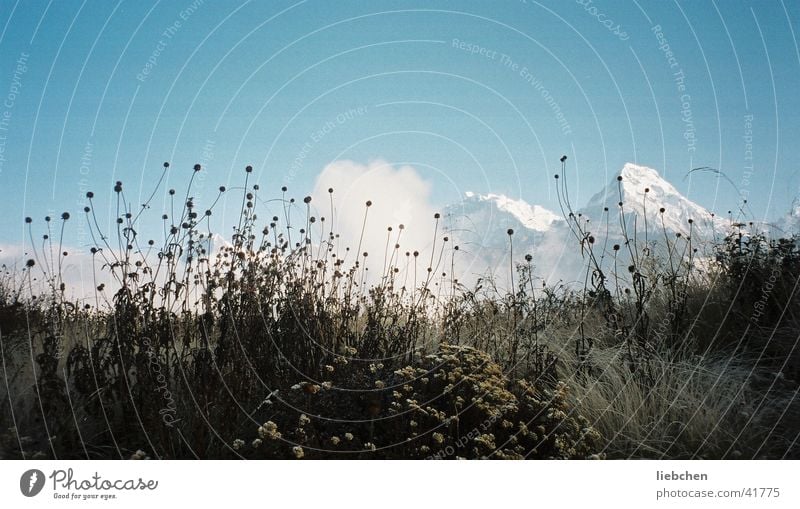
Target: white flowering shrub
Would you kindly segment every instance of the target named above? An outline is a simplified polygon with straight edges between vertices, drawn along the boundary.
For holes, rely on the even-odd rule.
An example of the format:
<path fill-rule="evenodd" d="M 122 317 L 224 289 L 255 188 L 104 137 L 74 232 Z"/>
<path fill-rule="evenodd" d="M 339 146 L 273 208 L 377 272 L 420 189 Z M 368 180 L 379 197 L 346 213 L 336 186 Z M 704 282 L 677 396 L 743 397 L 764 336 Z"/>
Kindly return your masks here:
<path fill-rule="evenodd" d="M 588 458 L 602 450 L 602 437 L 568 405 L 566 384 L 547 380 L 513 382 L 488 355 L 474 348 L 442 344 L 436 352 L 419 359 L 418 363 L 390 371 L 382 363 L 361 365 L 354 362 L 339 366 L 331 374 L 335 382 L 318 384 L 300 383 L 291 387 L 283 401 L 269 406 L 270 420 L 258 428 L 258 436 L 263 440 L 258 449 L 251 451 L 252 457 L 319 458 L 333 457 L 454 459 L 463 458 L 529 459 L 538 458 Z M 298 456 L 297 447 L 304 451 Z"/>

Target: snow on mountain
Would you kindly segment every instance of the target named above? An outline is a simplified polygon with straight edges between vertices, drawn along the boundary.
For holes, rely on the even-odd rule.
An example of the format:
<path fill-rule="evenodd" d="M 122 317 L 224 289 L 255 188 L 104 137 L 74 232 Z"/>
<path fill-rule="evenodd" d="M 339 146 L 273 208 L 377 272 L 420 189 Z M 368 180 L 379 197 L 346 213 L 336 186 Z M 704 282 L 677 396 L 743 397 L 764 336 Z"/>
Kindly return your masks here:
<path fill-rule="evenodd" d="M 613 232 L 619 223 L 620 201 L 628 231 L 644 231 L 646 219 L 648 231 L 676 233 L 687 235 L 690 230 L 689 220 L 692 220 L 694 234 L 709 238 L 713 232 L 724 231 L 728 222 L 714 215 L 706 209 L 685 197 L 653 168 L 627 163 L 617 177 L 601 191 L 593 196 L 580 212 L 596 222 L 605 219 L 604 208 L 608 208 L 609 222 Z"/>
<path fill-rule="evenodd" d="M 514 241 L 522 246 L 531 246 L 548 231 L 564 221 L 561 217 L 544 207 L 529 204 L 523 200 L 516 200 L 500 194 L 478 194 L 467 191 L 463 200 L 459 203 L 448 206 L 444 209 L 445 227 L 455 240 L 466 246 L 470 245 L 485 250 L 507 250 L 509 243 L 507 230 L 514 230 Z"/>
<path fill-rule="evenodd" d="M 195 240 L 195 246 L 197 250 L 205 250 L 205 257 L 212 259 L 225 248 L 234 246 L 230 242 L 221 235 L 217 233 L 212 233 L 211 235 L 207 235 L 200 239 Z M 196 258 L 197 254 L 197 251 L 184 250 L 180 256 L 180 260 L 182 263 L 186 263 L 190 256 Z"/>
<path fill-rule="evenodd" d="M 800 198 L 797 198 L 793 204 L 791 210 L 776 224 L 778 231 L 776 232 L 777 236 L 781 236 L 788 237 L 794 234 L 800 233 Z"/>
<path fill-rule="evenodd" d="M 514 241 L 522 246 L 533 246 L 535 242 L 554 226 L 565 221 L 561 217 L 544 207 L 529 204 L 523 200 L 510 198 L 500 194 L 478 194 L 468 191 L 461 202 L 444 208 L 445 228 L 457 243 L 468 249 L 485 251 L 499 251 L 503 256 L 509 247 L 508 230 L 514 230 Z"/>
<path fill-rule="evenodd" d="M 206 250 L 207 256 L 211 258 L 226 248 L 232 248 L 233 244 L 228 239 L 217 233 L 213 233 L 202 241 L 201 240 L 203 246 Z"/>
<path fill-rule="evenodd" d="M 465 274 L 485 274 L 487 270 L 491 272 L 498 272 L 503 276 L 507 275 L 510 250 L 508 230 L 513 230 L 514 257 L 517 262 L 526 254 L 533 252 L 551 230 L 566 222 L 558 214 L 538 205 L 532 205 L 521 199 L 515 199 L 499 194 L 481 194 L 466 192 L 461 202 L 446 207 L 443 211 L 444 226 L 446 233 L 459 248 L 459 260 L 461 264 L 462 282 Z"/>
<path fill-rule="evenodd" d="M 531 230 L 542 232 L 549 230 L 553 222 L 563 220 L 560 216 L 541 206 L 529 204 L 523 200 L 515 200 L 504 195 L 491 193 L 482 195 L 471 192 L 466 192 L 465 208 L 469 208 L 473 212 L 479 210 L 482 205 L 487 205 L 494 208 L 498 211 L 508 213 L 523 226 Z"/>
<path fill-rule="evenodd" d="M 581 253 L 580 244 L 562 216 L 543 207 L 498 194 L 467 193 L 462 201 L 445 209 L 445 225 L 449 235 L 469 254 L 469 269 L 480 274 L 488 268 L 500 278 L 508 275 L 509 237 L 506 230 L 513 229 L 514 262 L 521 262 L 525 254 L 532 254 L 537 273 L 548 280 L 574 280 L 585 268 L 586 262 Z M 679 233 L 685 238 L 691 232 L 700 257 L 714 238 L 722 238 L 729 227 L 728 220 L 718 217 L 683 195 L 654 169 L 628 162 L 606 187 L 592 197 L 584 207 L 574 209 L 585 229 L 596 238 L 596 248 L 610 250 L 614 244 L 623 244 L 624 238 L 619 213 L 621 201 L 625 228 L 630 237 L 636 231 L 639 242 L 649 237 L 649 248 L 661 257 L 665 230 L 671 240 Z M 641 235 L 646 229 L 650 236 Z"/>

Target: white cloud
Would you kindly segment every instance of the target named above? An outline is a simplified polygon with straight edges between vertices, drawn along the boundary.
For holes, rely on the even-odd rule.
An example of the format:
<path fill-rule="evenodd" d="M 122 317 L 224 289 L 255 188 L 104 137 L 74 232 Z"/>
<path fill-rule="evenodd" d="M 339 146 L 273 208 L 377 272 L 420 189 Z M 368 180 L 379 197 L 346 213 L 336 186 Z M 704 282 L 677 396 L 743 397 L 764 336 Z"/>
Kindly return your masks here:
<path fill-rule="evenodd" d="M 68 298 L 80 300 L 94 300 L 94 279 L 99 283 L 112 283 L 110 272 L 102 269 L 102 262 L 100 258 L 95 258 L 85 249 L 78 249 L 71 246 L 62 246 L 62 252 L 68 252 L 68 256 L 60 256 L 57 247 L 38 249 L 36 255 L 28 246 L 24 247 L 20 244 L 0 245 L 0 265 L 5 265 L 14 276 L 16 288 L 22 287 L 29 291 L 29 283 L 36 294 L 47 293 L 47 281 L 55 277 L 60 266 L 61 281 L 66 285 Z M 31 280 L 23 276 L 21 270 L 25 266 L 27 259 L 34 259 L 37 263 L 31 270 Z"/>
<path fill-rule="evenodd" d="M 404 269 L 406 262 L 405 252 L 419 251 L 418 275 L 424 278 L 430 259 L 436 221 L 433 215 L 440 211 L 431 201 L 431 183 L 427 181 L 411 166 L 395 167 L 385 161 L 377 160 L 365 165 L 343 159 L 327 165 L 317 178 L 312 195 L 313 214 L 326 217 L 326 230 L 330 229 L 339 234 L 339 255 L 344 256 L 346 247 L 350 247 L 349 261 L 353 261 L 356 249 L 361 241 L 360 253 L 368 252 L 367 265 L 372 274 L 382 272 L 386 250 L 388 227 L 392 227 L 387 255 L 391 258 L 400 225 L 404 226 L 398 242 L 400 246 L 398 267 Z M 440 220 L 436 249 L 436 259 L 442 244 L 443 230 Z M 329 188 L 333 188 L 333 224 L 329 223 L 331 214 Z M 362 239 L 361 235 L 365 213 L 368 217 Z M 366 201 L 373 202 L 367 213 Z"/>

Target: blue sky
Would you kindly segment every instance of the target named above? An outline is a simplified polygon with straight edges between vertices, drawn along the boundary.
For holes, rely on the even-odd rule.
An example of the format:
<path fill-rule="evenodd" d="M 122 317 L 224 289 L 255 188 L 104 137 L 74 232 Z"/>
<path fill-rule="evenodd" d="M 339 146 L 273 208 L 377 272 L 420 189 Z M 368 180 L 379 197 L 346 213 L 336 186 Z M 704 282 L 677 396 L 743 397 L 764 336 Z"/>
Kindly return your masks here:
<path fill-rule="evenodd" d="M 501 193 L 555 209 L 552 181 L 561 154 L 568 154 L 576 204 L 582 204 L 629 161 L 656 168 L 692 200 L 723 214 L 746 196 L 757 220 L 784 214 L 800 191 L 800 158 L 795 145 L 800 136 L 800 57 L 796 41 L 800 8 L 796 2 L 448 1 L 157 1 L 0 1 L 1 98 L 0 242 L 21 241 L 24 217 L 81 210 L 87 188 L 98 194 L 97 209 L 114 216 L 108 200 L 115 180 L 122 180 L 133 202 L 150 191 L 164 161 L 171 161 L 168 186 L 184 186 L 195 162 L 204 165 L 193 195 L 200 201 L 215 199 L 217 186 L 240 183 L 245 165 L 252 163 L 256 180 L 268 194 L 287 184 L 299 196 L 309 193 L 320 170 L 333 160 L 348 159 L 364 164 L 377 159 L 413 166 L 431 185 L 431 200 L 438 205 L 454 202 L 466 191 Z M 734 184 L 706 172 L 684 177 L 692 167 L 720 168 Z"/>

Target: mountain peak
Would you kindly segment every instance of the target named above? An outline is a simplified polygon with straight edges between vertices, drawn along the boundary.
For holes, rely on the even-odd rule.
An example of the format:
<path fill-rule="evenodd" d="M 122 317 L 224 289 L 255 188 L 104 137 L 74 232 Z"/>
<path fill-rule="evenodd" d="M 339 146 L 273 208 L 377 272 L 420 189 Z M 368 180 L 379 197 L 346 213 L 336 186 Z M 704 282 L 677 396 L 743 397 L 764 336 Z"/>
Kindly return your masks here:
<path fill-rule="evenodd" d="M 657 170 L 649 167 L 638 165 L 628 162 L 623 167 L 621 174 L 624 177 L 634 177 L 632 178 L 646 177 L 656 179 L 661 179 L 661 177 Z"/>
<path fill-rule="evenodd" d="M 692 219 L 698 227 L 704 224 L 710 226 L 719 222 L 719 218 L 714 218 L 706 209 L 685 197 L 670 183 L 661 176 L 655 169 L 626 162 L 619 175 L 603 190 L 591 198 L 584 210 L 591 217 L 598 219 L 602 217 L 605 207 L 610 211 L 618 211 L 618 202 L 622 201 L 626 213 L 633 213 L 641 218 L 647 217 L 650 224 L 663 225 L 668 229 L 677 232 L 688 233 L 688 220 Z M 662 207 L 664 212 L 659 212 Z"/>
<path fill-rule="evenodd" d="M 657 170 L 644 166 L 637 165 L 632 163 L 626 163 L 623 168 L 620 174 L 622 178 L 622 185 L 626 193 L 636 196 L 644 193 L 646 188 L 648 193 L 652 193 L 652 196 L 680 195 L 676 188 L 661 176 Z"/>
<path fill-rule="evenodd" d="M 549 210 L 538 205 L 532 205 L 521 199 L 514 199 L 504 195 L 495 193 L 479 194 L 473 192 L 467 191 L 465 195 L 464 205 L 470 203 L 474 206 L 481 206 L 478 204 L 490 205 L 499 211 L 510 214 L 524 226 L 532 230 L 539 231 L 547 231 L 552 223 L 562 219 L 560 216 Z"/>

